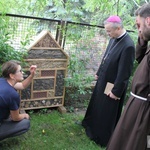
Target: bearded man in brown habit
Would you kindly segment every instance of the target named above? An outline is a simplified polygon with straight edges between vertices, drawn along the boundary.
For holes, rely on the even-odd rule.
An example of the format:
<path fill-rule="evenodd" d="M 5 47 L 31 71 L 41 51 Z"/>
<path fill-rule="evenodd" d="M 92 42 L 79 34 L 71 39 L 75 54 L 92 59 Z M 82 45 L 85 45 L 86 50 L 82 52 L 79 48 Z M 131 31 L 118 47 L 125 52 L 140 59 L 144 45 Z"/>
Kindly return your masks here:
<path fill-rule="evenodd" d="M 148 48 L 148 41 L 150 41 L 150 3 L 147 3 L 137 10 L 136 13 L 137 17 L 136 20 L 137 28 L 138 26 L 139 36 L 138 41 L 136 49 L 136 58 L 139 63 L 140 63 L 134 75 L 133 82 L 132 80 L 131 96 L 128 101 L 126 105 L 125 109 L 119 121 L 107 147 L 107 150 L 145 150 L 150 147 L 150 48 Z"/>

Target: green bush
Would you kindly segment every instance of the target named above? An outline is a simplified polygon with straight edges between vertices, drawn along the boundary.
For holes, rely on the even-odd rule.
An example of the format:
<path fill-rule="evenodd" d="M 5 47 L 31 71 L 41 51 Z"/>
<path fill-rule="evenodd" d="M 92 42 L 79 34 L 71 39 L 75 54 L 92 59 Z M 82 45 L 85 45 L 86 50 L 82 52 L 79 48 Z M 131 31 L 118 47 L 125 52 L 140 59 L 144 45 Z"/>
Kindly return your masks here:
<path fill-rule="evenodd" d="M 92 88 L 91 85 L 92 85 L 91 83 L 94 79 L 95 78 L 91 75 L 87 73 L 86 64 L 89 61 L 86 59 L 81 59 L 77 54 L 73 53 L 70 57 L 68 68 L 68 77 L 65 78 L 65 85 L 66 89 L 65 100 L 65 104 L 67 105 L 69 110 L 67 111 L 73 112 L 76 107 L 88 107 L 84 105 L 89 101 L 89 95 L 91 95 Z"/>
<path fill-rule="evenodd" d="M 14 49 L 11 45 L 11 40 L 13 36 L 13 31 L 11 34 L 9 28 L 10 28 L 9 18 L 4 16 L 0 16 L 0 76 L 1 74 L 1 67 L 3 63 L 9 60 L 17 60 L 23 62 L 23 58 L 26 54 L 26 52 L 18 51 Z M 16 29 L 15 28 L 15 27 L 12 26 L 10 27 Z"/>

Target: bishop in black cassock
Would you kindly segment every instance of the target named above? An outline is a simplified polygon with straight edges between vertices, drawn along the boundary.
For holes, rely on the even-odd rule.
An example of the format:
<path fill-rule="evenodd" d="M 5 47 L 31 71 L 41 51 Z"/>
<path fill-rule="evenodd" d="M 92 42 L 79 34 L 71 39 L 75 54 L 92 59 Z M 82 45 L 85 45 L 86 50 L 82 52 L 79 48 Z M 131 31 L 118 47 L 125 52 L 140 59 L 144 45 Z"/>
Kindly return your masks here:
<path fill-rule="evenodd" d="M 106 146 L 113 131 L 120 117 L 126 92 L 130 75 L 131 75 L 135 56 L 135 50 L 134 43 L 128 34 L 123 27 L 121 20 L 118 16 L 110 16 L 104 23 L 105 29 L 108 34 L 111 38 L 108 45 L 100 66 L 97 72 L 98 79 L 96 84 L 90 101 L 84 118 L 82 122 L 82 125 L 85 129 L 87 135 L 90 139 L 95 141 L 98 144 L 102 146 Z M 103 93 L 108 82 L 114 84 L 114 86 L 108 95 Z"/>

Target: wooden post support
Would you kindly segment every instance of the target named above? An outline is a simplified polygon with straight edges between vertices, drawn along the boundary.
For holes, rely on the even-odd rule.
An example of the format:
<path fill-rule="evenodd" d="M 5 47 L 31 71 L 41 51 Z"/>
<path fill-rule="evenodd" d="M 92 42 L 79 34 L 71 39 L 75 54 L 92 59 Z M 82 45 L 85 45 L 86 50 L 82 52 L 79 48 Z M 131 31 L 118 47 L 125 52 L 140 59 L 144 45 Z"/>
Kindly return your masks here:
<path fill-rule="evenodd" d="M 66 108 L 63 106 L 59 106 L 58 108 L 59 112 L 63 114 L 64 113 L 66 113 Z"/>

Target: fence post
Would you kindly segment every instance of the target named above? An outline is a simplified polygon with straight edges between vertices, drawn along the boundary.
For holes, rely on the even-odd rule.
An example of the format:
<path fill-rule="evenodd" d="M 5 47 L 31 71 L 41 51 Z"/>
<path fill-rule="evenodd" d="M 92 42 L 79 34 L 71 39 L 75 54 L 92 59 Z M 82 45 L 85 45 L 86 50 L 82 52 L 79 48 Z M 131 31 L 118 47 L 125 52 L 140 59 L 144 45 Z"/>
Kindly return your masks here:
<path fill-rule="evenodd" d="M 58 24 L 56 34 L 56 40 L 59 44 L 62 48 L 63 47 L 64 41 L 64 37 L 63 33 L 65 33 L 65 31 L 63 31 L 67 28 L 65 28 L 66 26 L 66 22 L 61 20 L 62 21 L 58 22 Z"/>

